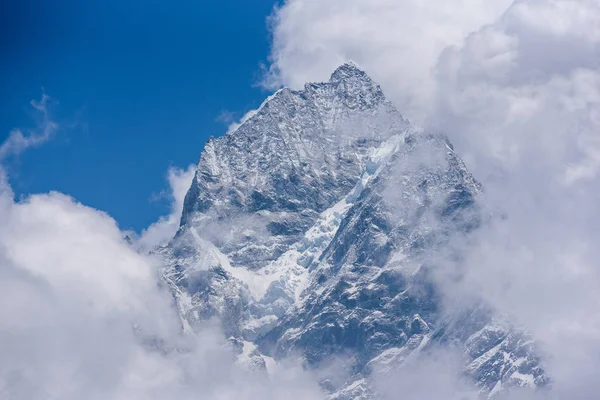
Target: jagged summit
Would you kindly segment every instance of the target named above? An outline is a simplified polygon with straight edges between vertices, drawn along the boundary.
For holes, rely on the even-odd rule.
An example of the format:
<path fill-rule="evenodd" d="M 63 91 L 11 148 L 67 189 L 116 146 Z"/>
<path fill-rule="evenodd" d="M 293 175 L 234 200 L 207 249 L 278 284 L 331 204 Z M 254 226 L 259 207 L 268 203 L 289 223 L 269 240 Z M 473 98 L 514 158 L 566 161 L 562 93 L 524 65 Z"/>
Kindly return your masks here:
<path fill-rule="evenodd" d="M 207 319 L 218 316 L 245 364 L 260 369 L 291 354 L 301 354 L 312 369 L 343 353 L 349 360 L 347 380 L 323 385 L 331 399 L 377 398 L 370 388 L 369 375 L 374 371 L 389 371 L 435 346 L 452 345 L 464 352 L 465 370 L 484 394 L 497 393 L 510 386 L 541 386 L 547 381 L 529 338 L 481 307 L 463 311 L 459 320 L 449 320 L 440 313 L 440 297 L 431 270 L 454 235 L 469 235 L 480 223 L 478 201 L 481 188 L 445 138 L 416 131 L 384 96 L 381 88 L 353 63 L 346 63 L 337 69 L 328 82 L 307 84 L 303 90 L 280 89 L 227 135 L 208 141 L 201 155 L 196 174 L 185 199 L 180 230 L 171 243 L 160 251 L 165 261 L 164 277 L 171 286 L 187 330 L 195 330 Z"/>
<path fill-rule="evenodd" d="M 339 66 L 332 74 L 328 82 L 311 83 L 305 84 L 305 92 L 310 93 L 317 92 L 324 96 L 336 97 L 344 106 L 351 109 L 358 108 L 362 109 L 370 107 L 379 103 L 385 103 L 388 108 L 393 109 L 398 112 L 390 102 L 385 97 L 380 85 L 373 81 L 369 75 L 354 63 L 350 61 Z"/>
<path fill-rule="evenodd" d="M 371 77 L 361 68 L 353 61 L 347 61 L 335 69 L 330 78 L 330 82 L 338 82 L 343 80 L 352 79 L 359 79 L 370 82 L 372 81 Z"/>
<path fill-rule="evenodd" d="M 291 106 L 290 102 L 298 103 L 298 99 L 309 99 L 318 107 L 321 113 L 342 108 L 359 109 L 375 108 L 382 104 L 391 112 L 400 115 L 391 102 L 387 101 L 381 87 L 371 79 L 367 73 L 361 69 L 354 62 L 350 61 L 338 67 L 332 74 L 328 82 L 314 82 L 305 84 L 304 90 L 297 91 L 285 87 L 278 90 L 263 101 L 257 110 L 248 112 L 236 126 L 226 134 L 245 134 L 244 125 L 256 119 L 264 118 L 266 114 L 279 112 L 285 113 L 296 108 Z"/>

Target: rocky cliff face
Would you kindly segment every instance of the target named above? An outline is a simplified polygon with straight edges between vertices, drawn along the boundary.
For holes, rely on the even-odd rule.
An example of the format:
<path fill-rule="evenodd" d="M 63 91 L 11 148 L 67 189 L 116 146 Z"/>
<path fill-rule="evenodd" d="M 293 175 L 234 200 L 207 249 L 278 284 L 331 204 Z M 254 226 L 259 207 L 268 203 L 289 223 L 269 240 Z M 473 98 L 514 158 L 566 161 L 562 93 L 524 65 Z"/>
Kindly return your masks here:
<path fill-rule="evenodd" d="M 464 372 L 474 380 L 483 394 L 491 396 L 511 386 L 543 386 L 548 382 L 529 338 L 478 303 L 450 317 L 441 310 L 441 297 L 433 275 L 441 256 L 457 256 L 447 252 L 448 242 L 458 235 L 471 235 L 483 221 L 477 205 L 481 189 L 445 137 L 416 131 L 386 99 L 380 87 L 353 64 L 344 64 L 334 72 L 328 82 L 307 84 L 303 91 L 279 90 L 229 134 L 207 142 L 186 200 L 179 231 L 169 245 L 159 250 L 166 262 L 164 275 L 172 287 L 186 329 L 193 330 L 206 319 L 220 317 L 224 331 L 240 354 L 240 361 L 261 369 L 293 353 L 303 355 L 308 368 L 318 368 L 335 356 L 344 355 L 348 369 L 345 379 L 324 379 L 323 388 L 331 399 L 352 399 L 377 397 L 369 382 L 372 371 L 390 371 L 410 358 L 437 346 L 450 346 L 464 354 Z"/>

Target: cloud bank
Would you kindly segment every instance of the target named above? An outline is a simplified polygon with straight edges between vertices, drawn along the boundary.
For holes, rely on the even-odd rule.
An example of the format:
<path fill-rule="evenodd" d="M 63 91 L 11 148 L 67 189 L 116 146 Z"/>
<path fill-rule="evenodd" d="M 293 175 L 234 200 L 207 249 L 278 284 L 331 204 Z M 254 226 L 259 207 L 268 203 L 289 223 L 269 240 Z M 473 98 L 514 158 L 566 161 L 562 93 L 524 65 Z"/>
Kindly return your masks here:
<path fill-rule="evenodd" d="M 352 59 L 368 72 L 374 80 L 381 84 L 387 94 L 402 112 L 414 122 L 421 122 L 429 109 L 435 87 L 433 71 L 440 53 L 448 46 L 459 45 L 468 34 L 493 21 L 510 5 L 511 0 L 452 0 L 446 1 L 386 0 L 333 0 L 323 1 L 301 0 L 289 0 L 271 16 L 273 38 L 272 42 L 271 63 L 264 84 L 268 86 L 285 85 L 300 89 L 306 82 L 327 80 L 332 71 L 344 62 Z"/>
<path fill-rule="evenodd" d="M 485 299 L 523 325 L 537 338 L 544 352 L 548 371 L 554 380 L 551 398 L 593 399 L 595 384 L 590 372 L 600 369 L 600 317 L 597 311 L 600 304 L 599 255 L 596 244 L 600 238 L 598 204 L 600 195 L 598 174 L 600 165 L 600 39 L 597 22 L 600 18 L 600 3 L 593 1 L 562 1 L 533 0 L 516 2 L 495 22 L 470 35 L 462 46 L 446 49 L 438 61 L 436 109 L 429 119 L 430 127 L 448 132 L 476 176 L 484 181 L 487 205 L 505 213 L 508 218 L 495 224 L 482 233 L 476 246 L 470 248 L 464 288 L 476 288 Z"/>
<path fill-rule="evenodd" d="M 156 260 L 134 250 L 125 240 L 115 221 L 105 214 L 78 203 L 68 196 L 56 193 L 31 196 L 18 202 L 13 202 L 10 188 L 4 182 L 0 199 L 0 303 L 6 306 L 0 308 L 0 397 L 17 400 L 46 399 L 180 399 L 281 399 L 293 388 L 299 399 L 317 398 L 318 390 L 306 374 L 296 367 L 273 371 L 272 379 L 265 374 L 247 372 L 235 363 L 235 356 L 216 327 L 207 324 L 205 331 L 196 336 L 181 336 L 181 325 L 169 294 L 159 283 Z"/>

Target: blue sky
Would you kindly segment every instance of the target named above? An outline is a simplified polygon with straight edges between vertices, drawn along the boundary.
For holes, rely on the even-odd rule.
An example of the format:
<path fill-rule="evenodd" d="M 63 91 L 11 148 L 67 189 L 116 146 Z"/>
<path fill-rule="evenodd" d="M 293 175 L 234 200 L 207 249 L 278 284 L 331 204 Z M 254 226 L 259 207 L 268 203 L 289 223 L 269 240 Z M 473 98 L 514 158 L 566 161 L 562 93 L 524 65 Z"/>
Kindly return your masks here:
<path fill-rule="evenodd" d="M 52 117 L 62 127 L 52 140 L 7 161 L 6 165 L 16 196 L 56 190 L 70 195 L 87 205 L 106 211 L 117 220 L 122 228 L 140 230 L 168 211 L 168 199 L 156 200 L 156 195 L 166 188 L 166 176 L 169 166 L 182 167 L 197 162 L 206 138 L 224 134 L 227 124 L 218 117 L 232 111 L 236 117 L 258 106 L 267 93 L 254 85 L 260 79 L 260 63 L 266 61 L 269 50 L 269 35 L 266 19 L 274 7 L 274 0 L 187 1 L 178 3 L 159 1 L 120 1 L 86 2 L 67 0 L 48 2 L 28 0 L 5 5 L 0 17 L 2 62 L 0 66 L 0 141 L 4 142 L 11 129 L 34 127 L 35 123 L 29 101 L 40 98 L 43 90 L 56 101 L 51 104 Z"/>

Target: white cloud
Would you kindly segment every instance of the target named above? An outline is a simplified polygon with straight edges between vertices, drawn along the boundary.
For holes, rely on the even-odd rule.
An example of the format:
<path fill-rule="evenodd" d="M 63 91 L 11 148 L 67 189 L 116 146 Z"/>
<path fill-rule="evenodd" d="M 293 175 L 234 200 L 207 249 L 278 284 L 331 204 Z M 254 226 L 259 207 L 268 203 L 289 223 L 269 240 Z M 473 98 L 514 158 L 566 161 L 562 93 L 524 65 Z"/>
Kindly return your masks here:
<path fill-rule="evenodd" d="M 400 392 L 402 400 L 476 400 L 480 398 L 476 389 L 466 377 L 458 378 L 456 371 L 461 368 L 461 356 L 460 351 L 447 349 L 437 349 L 428 354 L 422 353 L 419 358 L 407 360 L 405 364 L 394 369 L 391 374 L 374 371 L 374 381 L 377 391 L 383 399 L 388 400 L 398 399 Z"/>
<path fill-rule="evenodd" d="M 430 117 L 431 126 L 442 128 L 451 135 L 459 152 L 465 155 L 474 173 L 485 182 L 487 203 L 493 208 L 505 212 L 508 218 L 482 230 L 476 246 L 469 248 L 465 285 L 459 289 L 476 290 L 493 305 L 527 327 L 540 341 L 549 373 L 554 380 L 552 398 L 588 399 L 594 396 L 595 379 L 588 372 L 600 369 L 600 319 L 597 312 L 600 301 L 599 255 L 596 244 L 600 239 L 600 216 L 597 205 L 600 198 L 600 117 L 600 38 L 597 21 L 600 17 L 600 4 L 595 1 L 532 0 L 517 2 L 495 23 L 469 36 L 463 46 L 448 49 L 439 60 L 436 111 Z"/>
<path fill-rule="evenodd" d="M 338 66 L 349 59 L 356 62 L 381 84 L 386 92 L 404 114 L 414 121 L 421 122 L 429 106 L 434 88 L 434 68 L 439 55 L 447 46 L 460 44 L 467 34 L 487 23 L 492 23 L 510 4 L 512 0 L 451 0 L 447 1 L 387 0 L 331 0 L 325 1 L 303 0 L 289 0 L 273 14 L 272 21 L 273 28 L 272 63 L 265 81 L 266 86 L 288 85 L 294 88 L 302 87 L 305 82 L 327 80 L 331 72 Z"/>
<path fill-rule="evenodd" d="M 139 255 L 124 243 L 115 222 L 108 216 L 77 203 L 68 197 L 57 193 L 29 197 L 16 204 L 6 193 L 2 197 L 0 239 L 1 303 L 11 307 L 2 307 L 0 327 L 3 358 L 0 364 L 0 388 L 7 398 L 79 398 L 87 392 L 108 396 L 120 382 L 116 375 L 127 371 L 128 363 L 136 361 L 138 349 L 130 325 L 134 321 L 153 333 L 167 336 L 173 314 L 169 313 L 167 297 L 156 290 L 155 270 L 151 260 Z"/>
<path fill-rule="evenodd" d="M 0 197 L 0 305 L 0 369 L 0 397 L 18 400 L 45 399 L 145 399 L 273 399 L 288 398 L 307 399 L 318 399 L 318 389 L 310 376 L 295 366 L 275 370 L 273 377 L 245 371 L 235 364 L 233 354 L 224 344 L 223 334 L 209 324 L 196 336 L 181 336 L 180 322 L 170 296 L 158 282 L 156 260 L 137 252 L 125 241 L 114 220 L 104 213 L 79 204 L 69 197 L 58 193 L 34 195 L 14 203 L 10 188 L 3 178 Z"/>
<path fill-rule="evenodd" d="M 41 117 L 39 122 L 37 128 L 30 130 L 27 134 L 20 129 L 15 129 L 10 132 L 9 136 L 0 146 L 0 162 L 8 157 L 18 155 L 30 147 L 36 147 L 46 142 L 56 133 L 59 128 L 58 124 L 52 120 L 49 111 L 49 104 L 52 100 L 49 96 L 43 93 L 40 101 L 33 100 L 29 103 Z"/>
<path fill-rule="evenodd" d="M 144 250 L 150 250 L 159 245 L 164 244 L 170 240 L 174 236 L 178 229 L 183 208 L 185 196 L 190 187 L 196 171 L 196 166 L 192 164 L 185 169 L 181 169 L 173 167 L 169 169 L 167 178 L 169 185 L 169 197 L 171 202 L 169 215 L 164 216 L 144 230 L 137 241 L 138 245 Z"/>

